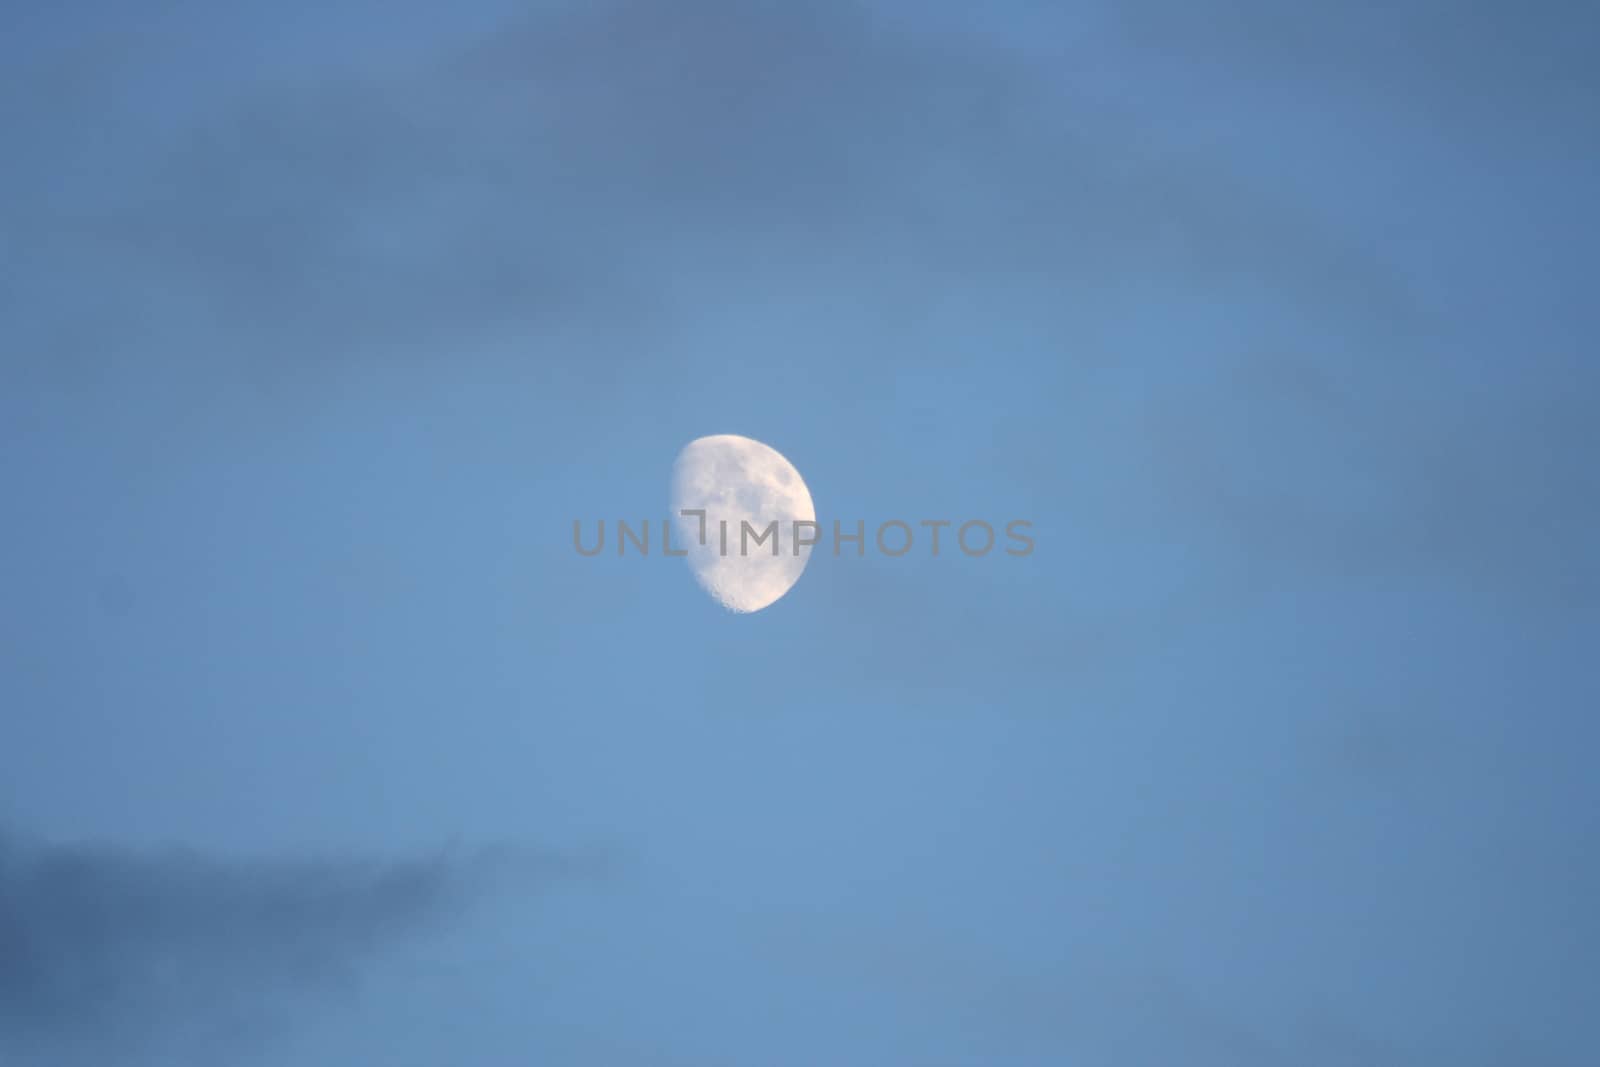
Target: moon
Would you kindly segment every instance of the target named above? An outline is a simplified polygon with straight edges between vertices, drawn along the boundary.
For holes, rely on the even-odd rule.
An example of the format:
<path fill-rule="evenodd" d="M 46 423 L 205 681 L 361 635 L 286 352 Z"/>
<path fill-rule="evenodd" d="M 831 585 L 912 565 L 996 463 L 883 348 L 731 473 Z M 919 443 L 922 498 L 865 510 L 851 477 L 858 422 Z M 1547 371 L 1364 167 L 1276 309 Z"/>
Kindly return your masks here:
<path fill-rule="evenodd" d="M 772 447 L 748 437 L 726 434 L 696 438 L 682 449 L 674 464 L 672 490 L 676 548 L 687 551 L 686 561 L 699 585 L 730 612 L 749 613 L 771 606 L 795 585 L 807 565 L 812 547 L 806 543 L 795 549 L 795 521 L 815 522 L 813 499 L 800 473 L 790 461 Z M 757 543 L 772 522 L 777 522 L 776 552 L 772 536 Z M 703 543 L 701 518 L 682 514 L 683 510 L 704 510 Z"/>

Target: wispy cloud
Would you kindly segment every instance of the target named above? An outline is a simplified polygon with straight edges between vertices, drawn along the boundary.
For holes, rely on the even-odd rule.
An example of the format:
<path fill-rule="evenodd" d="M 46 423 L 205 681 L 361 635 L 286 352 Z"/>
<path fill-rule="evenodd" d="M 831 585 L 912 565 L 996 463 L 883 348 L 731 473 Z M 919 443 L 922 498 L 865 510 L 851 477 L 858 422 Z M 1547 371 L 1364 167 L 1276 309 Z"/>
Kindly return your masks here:
<path fill-rule="evenodd" d="M 1405 290 L 1367 253 L 1219 156 L 1175 138 L 1166 120 L 1131 101 L 1095 58 L 1103 43 L 1086 33 L 1046 65 L 987 42 L 903 27 L 852 4 L 783 5 L 694 0 L 665 12 L 633 0 L 530 15 L 478 39 L 379 73 L 233 86 L 226 104 L 104 149 L 23 132 L 34 172 L 51 175 L 50 159 L 105 178 L 39 185 L 15 177 L 9 227 L 33 257 L 68 268 L 88 286 L 112 271 L 123 283 L 94 302 L 101 350 L 138 344 L 161 306 L 161 329 L 216 330 L 281 362 L 323 363 L 377 344 L 390 353 L 423 344 L 457 353 L 475 339 L 517 331 L 630 329 L 672 318 L 676 276 L 708 271 L 739 278 L 755 268 L 775 286 L 797 285 L 796 271 L 876 287 L 886 301 L 964 288 L 974 276 L 1045 283 L 1054 295 L 1034 310 L 1048 317 L 1130 272 L 1183 273 L 1191 286 L 1263 285 L 1290 300 L 1400 325 L 1409 313 Z M 59 321 L 35 345 L 68 344 Z"/>
<path fill-rule="evenodd" d="M 473 902 L 497 875 L 523 866 L 511 855 L 451 853 L 383 861 L 351 858 L 231 860 L 191 850 L 141 851 L 101 845 L 40 843 L 0 833 L 0 1052 L 41 1057 L 40 1062 L 104 1062 L 114 1048 L 121 1063 L 131 1057 L 247 1048 L 272 1030 L 301 993 L 349 984 L 392 944 L 438 927 Z"/>

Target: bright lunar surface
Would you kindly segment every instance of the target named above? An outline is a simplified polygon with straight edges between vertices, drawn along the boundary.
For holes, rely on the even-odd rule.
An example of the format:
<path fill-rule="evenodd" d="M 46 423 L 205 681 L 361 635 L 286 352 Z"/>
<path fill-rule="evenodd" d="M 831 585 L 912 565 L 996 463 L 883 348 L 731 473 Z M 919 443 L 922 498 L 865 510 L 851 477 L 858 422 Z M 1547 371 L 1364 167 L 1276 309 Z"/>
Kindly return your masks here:
<path fill-rule="evenodd" d="M 682 448 L 674 467 L 672 502 L 675 526 L 673 548 L 688 551 L 686 560 L 700 585 L 729 610 L 744 613 L 758 611 L 779 599 L 797 582 L 809 559 L 811 545 L 805 545 L 795 554 L 795 520 L 815 521 L 812 498 L 798 470 L 778 451 L 758 441 L 733 434 L 700 437 Z M 771 537 L 755 543 L 773 521 L 777 521 L 777 554 Z M 705 510 L 703 545 L 699 517 L 681 515 L 683 509 Z M 815 540 L 818 533 L 802 526 L 804 540 Z M 741 537 L 743 521 L 749 523 L 752 533 Z M 723 549 L 722 524 L 726 524 L 726 553 Z"/>

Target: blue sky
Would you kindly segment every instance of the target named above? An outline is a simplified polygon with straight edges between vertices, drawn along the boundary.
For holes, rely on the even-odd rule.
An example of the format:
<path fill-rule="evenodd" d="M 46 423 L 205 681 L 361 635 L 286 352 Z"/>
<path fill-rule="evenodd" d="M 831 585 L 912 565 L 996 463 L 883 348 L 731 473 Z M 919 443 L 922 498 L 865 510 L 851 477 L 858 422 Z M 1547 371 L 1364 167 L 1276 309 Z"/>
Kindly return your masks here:
<path fill-rule="evenodd" d="M 1102 1065 L 1589 1064 L 1597 1038 L 1596 533 L 1593 189 L 1600 187 L 1594 16 L 1575 4 L 1033 4 L 517 3 L 53 6 L 0 5 L 0 599 L 0 1060 L 25 1064 L 287 1064 Z M 577 556 L 571 521 L 665 517 L 672 458 L 688 439 L 724 432 L 769 442 L 805 474 L 821 520 L 1029 519 L 1038 545 L 1030 557 L 814 557 L 795 589 L 757 616 L 723 613 L 676 560 Z"/>

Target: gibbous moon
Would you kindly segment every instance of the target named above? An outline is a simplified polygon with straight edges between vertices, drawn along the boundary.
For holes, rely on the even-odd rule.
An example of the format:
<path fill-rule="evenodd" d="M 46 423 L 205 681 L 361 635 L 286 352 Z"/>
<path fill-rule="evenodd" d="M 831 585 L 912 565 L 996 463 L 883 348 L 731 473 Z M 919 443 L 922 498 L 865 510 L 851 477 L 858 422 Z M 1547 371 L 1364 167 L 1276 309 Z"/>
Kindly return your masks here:
<path fill-rule="evenodd" d="M 811 545 L 805 544 L 795 553 L 794 521 L 815 522 L 813 500 L 799 472 L 781 453 L 761 442 L 735 434 L 700 437 L 683 447 L 674 465 L 672 496 L 675 549 L 687 550 L 686 560 L 699 584 L 728 610 L 741 613 L 757 612 L 781 598 L 797 582 L 809 559 Z M 777 524 L 776 555 L 771 537 L 755 542 L 775 520 Z M 704 510 L 704 542 L 700 517 L 680 514 L 685 509 Z M 742 524 L 748 522 L 752 533 L 744 534 Z M 816 539 L 814 528 L 805 539 Z"/>

